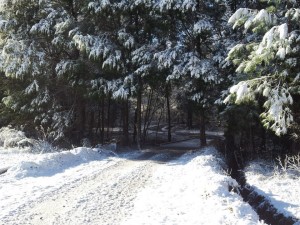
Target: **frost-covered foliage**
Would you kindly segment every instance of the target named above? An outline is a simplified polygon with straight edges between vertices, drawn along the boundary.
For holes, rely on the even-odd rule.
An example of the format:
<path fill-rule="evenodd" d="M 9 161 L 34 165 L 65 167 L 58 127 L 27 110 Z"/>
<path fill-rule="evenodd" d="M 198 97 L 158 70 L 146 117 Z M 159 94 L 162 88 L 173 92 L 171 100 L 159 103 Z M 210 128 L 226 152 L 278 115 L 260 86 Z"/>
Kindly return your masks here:
<path fill-rule="evenodd" d="M 224 80 L 219 76 L 224 65 L 226 40 L 225 33 L 220 31 L 225 25 L 223 21 L 227 9 L 222 2 L 215 0 L 196 1 L 190 0 L 171 1 L 163 0 L 154 1 L 150 0 L 108 0 L 104 1 L 92 0 L 55 1 L 45 0 L 15 1 L 0 0 L 0 69 L 6 77 L 1 107 L 11 113 L 12 123 L 18 125 L 23 124 L 31 129 L 43 130 L 53 140 L 61 140 L 68 131 L 72 138 L 74 133 L 84 135 L 77 140 L 83 139 L 86 132 L 88 117 L 95 120 L 95 108 L 99 108 L 99 100 L 114 99 L 129 99 L 140 95 L 146 87 L 158 87 L 166 90 L 174 80 L 181 81 L 180 90 L 191 99 L 199 103 L 202 108 L 207 108 L 215 100 L 217 93 L 216 89 Z"/>
<path fill-rule="evenodd" d="M 4 98 L 2 100 L 5 107 L 11 110 L 15 115 L 15 119 L 12 123 L 32 126 L 43 126 L 49 130 L 50 138 L 58 139 L 64 136 L 64 132 L 70 125 L 72 110 L 69 105 L 72 100 L 67 99 L 68 93 L 66 92 L 67 86 L 74 86 L 74 79 L 80 68 L 80 64 L 78 56 L 76 52 L 75 43 L 69 35 L 69 31 L 75 28 L 78 24 L 78 18 L 84 9 L 83 5 L 85 1 L 81 1 L 81 6 L 78 1 L 73 1 L 74 7 L 78 7 L 82 10 L 75 15 L 65 1 L 60 3 L 53 1 L 46 0 L 18 1 L 10 1 L 2 0 L 0 10 L 0 28 L 1 32 L 0 37 L 0 69 L 11 82 L 7 82 Z"/>
<path fill-rule="evenodd" d="M 13 147 L 17 147 L 21 144 L 27 140 L 27 138 L 24 133 L 24 132 L 16 130 L 12 128 L 8 127 L 4 127 L 0 129 L 0 146 L 2 146 L 5 148 Z"/>
<path fill-rule="evenodd" d="M 77 48 L 82 52 L 86 53 L 89 57 L 91 59 L 97 59 L 101 58 L 103 60 L 102 63 L 102 68 L 108 67 L 112 69 L 115 69 L 120 70 L 121 68 L 121 54 L 120 50 L 117 50 L 114 45 L 106 35 L 101 36 L 97 35 L 97 36 L 88 35 L 77 34 L 73 36 L 73 39 Z"/>
<path fill-rule="evenodd" d="M 150 74 L 152 69 L 154 65 L 153 64 L 154 53 L 156 49 L 154 48 L 157 46 L 153 45 L 148 44 L 144 45 L 132 52 L 132 62 L 136 64 L 137 65 L 137 69 L 133 73 L 139 76 L 144 77 Z M 157 65 L 158 67 L 160 66 L 158 65 Z"/>
<path fill-rule="evenodd" d="M 140 1 L 123 1 L 90 1 L 88 7 L 98 18 L 93 25 L 95 27 L 94 32 L 90 32 L 85 34 L 77 34 L 72 37 L 75 42 L 77 47 L 81 52 L 85 52 L 89 58 L 99 62 L 102 70 L 104 70 L 103 77 L 95 79 L 92 83 L 97 85 L 93 85 L 92 90 L 104 94 L 108 93 L 114 98 L 119 98 L 126 99 L 136 92 L 136 91 L 141 84 L 137 83 L 138 78 L 144 79 L 152 73 L 153 67 L 153 54 L 155 53 L 156 43 L 155 29 L 150 29 L 149 22 L 156 19 L 155 15 L 152 17 L 153 2 L 148 0 Z M 106 71 L 113 71 L 114 76 L 107 76 Z M 101 80 L 100 85 L 97 80 Z"/>
<path fill-rule="evenodd" d="M 242 44 L 239 44 L 230 50 L 227 59 L 232 61 L 237 67 L 236 71 L 239 75 L 236 79 L 236 84 L 230 88 L 230 93 L 224 102 L 233 102 L 237 104 L 244 102 L 258 100 L 259 98 L 264 101 L 263 106 L 265 110 L 260 116 L 265 127 L 274 131 L 277 135 L 281 135 L 285 134 L 298 123 L 298 118 L 295 118 L 295 108 L 298 103 L 294 99 L 299 93 L 299 83 L 298 79 L 300 74 L 299 65 L 300 34 L 299 31 L 299 3 L 292 1 L 287 5 L 282 1 L 278 1 L 278 3 L 268 8 L 260 10 L 243 8 L 236 11 L 229 20 L 234 28 L 241 26 L 248 32 Z"/>
<path fill-rule="evenodd" d="M 300 154 L 296 155 L 289 156 L 287 154 L 284 158 L 278 157 L 277 159 L 277 163 L 275 166 L 274 171 L 276 175 L 282 175 L 280 174 L 289 175 L 298 178 L 300 174 Z"/>
<path fill-rule="evenodd" d="M 10 127 L 4 127 L 0 129 L 0 146 L 6 148 L 16 148 L 20 150 L 34 153 L 38 153 L 53 152 L 58 150 L 57 148 L 52 145 L 52 144 L 45 140 L 37 140 L 30 138 L 27 137 L 23 131 L 21 131 L 14 129 Z"/>
<path fill-rule="evenodd" d="M 201 107 L 205 108 L 215 101 L 216 95 L 211 94 L 212 89 L 216 90 L 216 86 L 222 82 L 219 70 L 221 66 L 221 62 L 226 58 L 224 45 L 227 39 L 218 31 L 222 25 L 226 30 L 226 24 L 222 23 L 226 10 L 223 4 L 217 1 L 171 1 L 161 0 L 156 2 L 156 6 L 167 19 L 169 14 L 173 9 L 173 13 L 180 13 L 180 17 L 175 19 L 171 17 L 168 21 L 170 26 L 169 37 L 161 41 L 162 47 L 154 56 L 157 61 L 158 68 L 168 72 L 167 80 L 182 80 L 181 88 L 190 99 L 199 103 Z M 219 14 L 217 19 L 214 15 Z"/>
<path fill-rule="evenodd" d="M 60 151 L 62 150 L 56 147 L 52 144 L 49 142 L 45 140 L 33 140 L 34 144 L 29 148 L 29 151 L 33 153 L 51 153 Z"/>
<path fill-rule="evenodd" d="M 244 25 L 244 28 L 247 30 L 253 27 L 253 31 L 259 31 L 262 29 L 266 29 L 266 27 L 271 26 L 275 24 L 277 20 L 275 15 L 271 13 L 264 9 L 260 10 L 254 10 L 246 8 L 240 8 L 229 18 L 228 22 L 233 25 L 234 29 L 239 26 Z"/>

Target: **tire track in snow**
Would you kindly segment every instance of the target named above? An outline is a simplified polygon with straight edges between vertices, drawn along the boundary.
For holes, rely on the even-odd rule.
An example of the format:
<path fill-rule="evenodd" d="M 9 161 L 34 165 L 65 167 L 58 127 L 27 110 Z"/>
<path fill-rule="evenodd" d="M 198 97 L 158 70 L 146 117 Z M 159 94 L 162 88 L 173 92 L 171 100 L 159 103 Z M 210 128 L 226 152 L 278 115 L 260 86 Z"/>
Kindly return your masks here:
<path fill-rule="evenodd" d="M 122 220 L 128 216 L 133 208 L 133 201 L 136 197 L 137 193 L 144 187 L 149 179 L 152 175 L 154 170 L 161 165 L 154 160 L 163 161 L 168 161 L 169 156 L 164 154 L 152 156 L 150 160 L 122 160 L 92 176 L 83 178 L 78 182 L 67 186 L 39 200 L 33 204 L 22 209 L 19 215 L 14 218 L 11 224 L 70 224 L 74 225 L 78 224 L 95 224 L 100 225 L 119 224 Z"/>

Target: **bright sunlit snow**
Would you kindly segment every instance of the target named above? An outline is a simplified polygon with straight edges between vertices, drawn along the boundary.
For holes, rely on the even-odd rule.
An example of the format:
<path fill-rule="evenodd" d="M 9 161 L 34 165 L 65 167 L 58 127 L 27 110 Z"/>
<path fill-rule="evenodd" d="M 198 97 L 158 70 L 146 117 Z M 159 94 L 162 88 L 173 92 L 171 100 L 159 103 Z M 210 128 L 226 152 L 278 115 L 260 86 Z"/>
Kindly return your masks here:
<path fill-rule="evenodd" d="M 257 161 L 252 163 L 247 167 L 246 174 L 247 181 L 250 185 L 254 187 L 257 192 L 261 195 L 265 196 L 275 207 L 279 212 L 284 214 L 288 217 L 291 216 L 295 218 L 300 220 L 300 188 L 299 190 L 300 182 L 300 176 L 290 176 L 287 174 L 276 174 L 272 167 L 268 167 L 268 164 L 264 161 Z"/>
<path fill-rule="evenodd" d="M 0 176 L 0 220 L 2 224 L 126 224 L 240 224 L 260 224 L 257 214 L 252 209 L 239 195 L 230 190 L 238 184 L 224 173 L 222 160 L 214 149 L 209 148 L 193 153 L 188 153 L 176 160 L 164 163 L 164 159 L 168 158 L 168 153 L 155 154 L 149 156 L 149 160 L 139 160 L 138 157 L 142 156 L 143 152 L 134 152 L 123 154 L 117 157 L 104 150 L 85 148 L 77 148 L 70 151 L 65 151 L 57 153 L 35 154 L 11 152 L 7 150 L 0 151 L 0 160 L 10 167 L 7 172 Z"/>
<path fill-rule="evenodd" d="M 27 206 L 34 203 L 38 199 L 47 197 L 47 194 L 56 192 L 65 185 L 69 185 L 73 183 L 80 182 L 86 177 L 91 175 L 101 168 L 102 169 L 114 163 L 119 159 L 108 159 L 106 154 L 100 154 L 94 149 L 79 148 L 59 153 L 36 154 L 22 153 L 18 153 L 14 152 L 10 154 L 6 150 L 3 154 L 0 149 L 0 156 L 1 168 L 4 161 L 4 167 L 11 166 L 6 173 L 0 176 L 0 180 L 1 184 L 0 189 L 1 196 L 0 205 L 0 220 L 5 224 L 10 224 L 10 222 L 4 222 L 15 216 L 15 215 L 23 206 Z"/>
<path fill-rule="evenodd" d="M 237 182 L 223 173 L 220 163 L 222 161 L 214 149 L 208 148 L 195 153 L 187 154 L 182 157 L 178 160 L 173 161 L 156 171 L 151 179 L 145 189 L 140 192 L 135 202 L 135 206 L 131 217 L 123 223 L 127 225 L 134 224 L 171 224 L 169 225 L 193 224 L 197 225 L 204 224 L 259 224 L 258 217 L 249 205 L 243 202 L 241 197 L 232 191 L 229 191 L 229 187 L 233 187 L 237 186 Z"/>

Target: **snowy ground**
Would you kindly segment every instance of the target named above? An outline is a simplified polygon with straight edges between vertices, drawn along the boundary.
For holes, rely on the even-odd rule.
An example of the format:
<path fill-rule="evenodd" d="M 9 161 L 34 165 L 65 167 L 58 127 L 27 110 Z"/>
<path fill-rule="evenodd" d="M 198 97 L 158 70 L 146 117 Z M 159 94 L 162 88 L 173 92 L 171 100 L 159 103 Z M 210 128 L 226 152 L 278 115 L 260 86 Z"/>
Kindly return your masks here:
<path fill-rule="evenodd" d="M 247 183 L 254 187 L 257 192 L 261 195 L 265 196 L 278 211 L 282 213 L 288 217 L 290 216 L 300 220 L 300 177 L 286 173 L 275 173 L 273 166 L 264 161 L 257 161 L 251 163 L 246 169 L 246 175 Z"/>
<path fill-rule="evenodd" d="M 236 182 L 225 174 L 221 166 L 222 162 L 214 149 L 207 149 L 192 153 L 187 153 L 178 159 L 169 161 L 170 153 L 153 154 L 138 152 L 133 152 L 121 155 L 117 157 L 103 151 L 99 153 L 96 149 L 78 148 L 73 150 L 57 153 L 37 154 L 19 153 L 7 151 L 0 151 L 0 158 L 1 166 L 11 166 L 7 173 L 0 175 L 0 224 L 79 224 L 125 224 L 168 224 L 172 225 L 179 224 L 191 225 L 210 224 L 264 224 L 258 221 L 258 217 L 248 204 L 244 203 L 239 195 L 229 190 L 231 186 L 235 186 Z"/>
<path fill-rule="evenodd" d="M 122 224 L 126 225 L 135 224 L 168 224 L 172 225 L 191 224 L 197 225 L 204 224 L 263 224 L 258 221 L 258 217 L 248 204 L 244 203 L 239 195 L 229 191 L 229 186 L 237 186 L 236 181 L 223 174 L 220 164 L 221 160 L 219 159 L 215 150 L 211 149 L 206 149 L 199 152 L 187 154 L 177 160 L 171 162 L 156 170 L 144 189 L 139 193 L 135 201 L 134 207 L 129 218 L 126 218 Z"/>

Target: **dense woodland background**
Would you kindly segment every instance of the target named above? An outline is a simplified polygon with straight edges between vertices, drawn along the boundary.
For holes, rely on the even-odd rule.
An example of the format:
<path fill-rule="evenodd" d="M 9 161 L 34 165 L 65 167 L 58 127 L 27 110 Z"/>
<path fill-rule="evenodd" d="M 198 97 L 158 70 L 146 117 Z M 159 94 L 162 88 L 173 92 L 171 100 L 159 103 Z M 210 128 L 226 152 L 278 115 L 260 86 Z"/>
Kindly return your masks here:
<path fill-rule="evenodd" d="M 297 0 L 103 0 L 0 0 L 0 66 L 1 72 L 0 83 L 0 126 L 10 126 L 26 131 L 29 136 L 46 139 L 52 143 L 66 147 L 86 143 L 94 144 L 109 142 L 115 139 L 121 146 L 136 145 L 140 148 L 147 144 L 171 141 L 175 129 L 200 129 L 201 146 L 207 145 L 205 130 L 217 131 L 224 130 L 229 149 L 225 150 L 239 152 L 243 157 L 252 158 L 259 156 L 272 157 L 276 154 L 299 153 L 300 61 L 300 7 Z M 157 133 L 166 126 L 166 136 Z"/>

